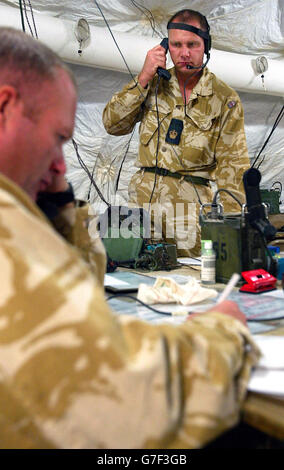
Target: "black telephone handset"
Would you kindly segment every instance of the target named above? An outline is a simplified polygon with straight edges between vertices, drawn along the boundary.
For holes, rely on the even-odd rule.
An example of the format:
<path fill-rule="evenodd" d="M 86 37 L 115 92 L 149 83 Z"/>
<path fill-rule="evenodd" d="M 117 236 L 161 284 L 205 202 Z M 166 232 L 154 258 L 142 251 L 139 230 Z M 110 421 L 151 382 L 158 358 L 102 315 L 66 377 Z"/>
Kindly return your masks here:
<path fill-rule="evenodd" d="M 256 228 L 265 238 L 268 241 L 272 241 L 276 234 L 276 228 L 271 224 L 266 216 L 260 193 L 259 185 L 261 178 L 261 174 L 259 170 L 252 167 L 244 172 L 243 177 L 243 183 L 245 191 L 246 196 L 247 208 L 247 218 L 252 227 Z"/>
<path fill-rule="evenodd" d="M 170 72 L 167 70 L 161 67 L 158 67 L 157 70 L 158 76 L 166 80 L 170 80 L 171 76 Z M 167 54 L 168 51 L 168 38 L 163 38 L 163 39 L 160 44 L 165 50 Z"/>

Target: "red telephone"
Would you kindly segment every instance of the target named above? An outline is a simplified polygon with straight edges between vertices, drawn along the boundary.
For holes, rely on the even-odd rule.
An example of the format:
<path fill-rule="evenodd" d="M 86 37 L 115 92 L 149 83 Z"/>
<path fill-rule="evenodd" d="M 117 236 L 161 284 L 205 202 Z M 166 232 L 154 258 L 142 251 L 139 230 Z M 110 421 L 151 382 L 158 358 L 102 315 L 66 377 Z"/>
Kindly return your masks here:
<path fill-rule="evenodd" d="M 268 291 L 275 290 L 276 286 L 277 279 L 265 270 L 261 269 L 246 271 L 241 273 L 243 278 L 248 282 L 242 286 L 239 290 L 241 292 L 245 292 L 249 293 L 256 294 Z"/>

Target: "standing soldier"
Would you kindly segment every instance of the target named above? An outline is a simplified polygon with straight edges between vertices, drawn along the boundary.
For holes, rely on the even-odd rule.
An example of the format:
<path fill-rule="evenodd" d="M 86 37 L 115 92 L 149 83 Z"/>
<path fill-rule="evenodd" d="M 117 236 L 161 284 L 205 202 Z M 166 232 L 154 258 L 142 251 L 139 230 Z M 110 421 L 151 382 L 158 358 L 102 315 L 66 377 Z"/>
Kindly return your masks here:
<path fill-rule="evenodd" d="M 159 45 L 148 51 L 142 70 L 136 79 L 127 84 L 121 92 L 115 94 L 105 108 L 103 115 L 103 122 L 108 133 L 118 135 L 130 133 L 137 122 L 140 121 L 140 143 L 137 164 L 139 170 L 132 178 L 129 190 L 129 204 L 146 208 L 151 201 L 152 211 L 163 213 L 163 238 L 169 242 L 176 241 L 179 256 L 195 256 L 200 254 L 200 229 L 198 222 L 200 204 L 213 201 L 210 181 L 216 181 L 218 188 L 224 188 L 231 191 L 233 196 L 222 192 L 221 199 L 226 213 L 240 211 L 240 206 L 244 201 L 242 178 L 243 172 L 250 167 L 244 130 L 244 121 L 243 110 L 238 94 L 206 68 L 210 55 L 211 40 L 209 32 L 210 28 L 205 17 L 198 12 L 186 9 L 178 12 L 169 21 L 167 27 L 169 32 L 168 45 L 174 67 L 169 70 L 169 80 L 163 75 L 162 79 L 158 73 L 166 66 L 166 49 Z"/>

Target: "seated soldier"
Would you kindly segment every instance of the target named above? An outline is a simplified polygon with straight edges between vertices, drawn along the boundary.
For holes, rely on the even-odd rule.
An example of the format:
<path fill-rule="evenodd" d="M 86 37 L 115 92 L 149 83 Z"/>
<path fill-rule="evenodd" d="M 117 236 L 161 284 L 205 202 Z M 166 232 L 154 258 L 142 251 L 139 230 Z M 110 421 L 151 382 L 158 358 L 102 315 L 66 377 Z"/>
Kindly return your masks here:
<path fill-rule="evenodd" d="M 45 191 L 51 186 L 55 171 L 64 173 L 63 143 L 72 136 L 76 106 L 76 86 L 69 70 L 55 54 L 45 46 L 24 33 L 7 28 L 0 28 L 0 197 L 0 261 L 1 265 L 0 350 L 0 392 L 1 414 L 0 441 L 2 448 L 200 448 L 237 422 L 241 405 L 244 399 L 251 368 L 257 361 L 258 351 L 246 326 L 244 316 L 233 302 L 227 302 L 202 315 L 196 315 L 182 325 L 176 327 L 166 324 L 155 325 L 140 321 L 134 317 L 114 315 L 107 305 L 101 285 L 77 251 L 57 233 L 35 203 L 39 191 Z"/>

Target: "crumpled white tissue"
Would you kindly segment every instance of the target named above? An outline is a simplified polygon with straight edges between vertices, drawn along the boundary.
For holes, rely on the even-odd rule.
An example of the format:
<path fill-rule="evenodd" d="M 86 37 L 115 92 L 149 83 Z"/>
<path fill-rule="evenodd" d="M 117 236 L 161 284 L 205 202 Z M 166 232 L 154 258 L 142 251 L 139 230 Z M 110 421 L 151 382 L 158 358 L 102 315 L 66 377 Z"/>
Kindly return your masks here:
<path fill-rule="evenodd" d="M 215 289 L 211 289 L 203 287 L 199 284 L 195 278 L 190 278 L 186 284 L 180 285 L 170 278 L 157 277 L 153 287 L 142 283 L 139 286 L 137 297 L 140 300 L 149 305 L 159 303 L 178 303 L 184 305 L 188 305 L 212 298 L 216 297 L 218 293 Z"/>

